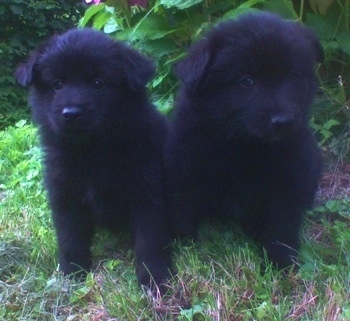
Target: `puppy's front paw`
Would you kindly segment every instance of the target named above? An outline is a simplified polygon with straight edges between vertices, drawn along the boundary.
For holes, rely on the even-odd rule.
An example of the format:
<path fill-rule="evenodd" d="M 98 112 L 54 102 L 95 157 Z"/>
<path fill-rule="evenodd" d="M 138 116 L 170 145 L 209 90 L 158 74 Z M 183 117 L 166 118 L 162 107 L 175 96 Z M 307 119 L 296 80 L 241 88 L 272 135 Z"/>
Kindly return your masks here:
<path fill-rule="evenodd" d="M 165 258 L 160 258 L 156 259 L 152 259 L 147 263 L 143 262 L 139 262 L 136 266 L 136 273 L 139 284 L 149 287 L 153 291 L 158 289 L 163 295 L 166 291 L 165 283 L 169 280 L 170 276 L 171 278 L 171 273 L 170 260 Z"/>

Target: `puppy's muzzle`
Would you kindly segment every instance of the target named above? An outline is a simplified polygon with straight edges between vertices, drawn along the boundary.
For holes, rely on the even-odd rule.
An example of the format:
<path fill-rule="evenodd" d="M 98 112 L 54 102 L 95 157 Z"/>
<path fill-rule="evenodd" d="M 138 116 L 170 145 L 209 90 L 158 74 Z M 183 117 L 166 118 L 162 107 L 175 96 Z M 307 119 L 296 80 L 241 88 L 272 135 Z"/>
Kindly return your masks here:
<path fill-rule="evenodd" d="M 82 114 L 82 111 L 80 107 L 72 106 L 70 107 L 65 107 L 62 112 L 62 114 L 63 118 L 69 121 L 73 121 L 78 119 L 81 118 Z"/>
<path fill-rule="evenodd" d="M 270 121 L 271 127 L 276 133 L 282 133 L 287 132 L 285 133 L 292 131 L 295 124 L 295 115 L 292 113 L 286 113 L 284 114 L 283 114 L 272 116 Z"/>

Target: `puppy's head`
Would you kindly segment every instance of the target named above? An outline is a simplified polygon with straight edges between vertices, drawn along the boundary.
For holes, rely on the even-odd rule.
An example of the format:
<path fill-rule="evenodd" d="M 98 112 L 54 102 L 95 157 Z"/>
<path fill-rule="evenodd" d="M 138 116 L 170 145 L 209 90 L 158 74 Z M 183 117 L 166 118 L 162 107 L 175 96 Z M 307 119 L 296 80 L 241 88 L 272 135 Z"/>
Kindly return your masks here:
<path fill-rule="evenodd" d="M 314 72 L 316 64 L 323 61 L 323 50 L 315 35 L 308 29 L 296 22 L 289 22 L 269 13 L 250 13 L 242 16 L 236 20 L 223 22 L 209 32 L 206 37 L 193 46 L 186 58 L 177 65 L 177 73 L 183 84 L 183 94 L 191 103 L 193 109 L 207 119 L 217 122 L 221 129 L 226 128 L 232 136 L 243 135 L 275 140 L 290 135 L 301 126 L 305 126 L 308 118 L 308 108 L 311 103 L 316 87 Z"/>
<path fill-rule="evenodd" d="M 17 80 L 22 86 L 31 86 L 31 103 L 34 120 L 40 125 L 51 130 L 56 134 L 68 135 L 74 140 L 73 134 L 81 134 L 85 136 L 96 136 L 117 126 L 116 122 L 123 121 L 132 110 L 143 104 L 145 85 L 153 75 L 155 70 L 151 61 L 134 50 L 119 42 L 114 41 L 102 33 L 91 29 L 75 29 L 58 36 L 53 37 L 39 47 L 29 58 L 27 62 L 18 67 L 15 74 Z"/>

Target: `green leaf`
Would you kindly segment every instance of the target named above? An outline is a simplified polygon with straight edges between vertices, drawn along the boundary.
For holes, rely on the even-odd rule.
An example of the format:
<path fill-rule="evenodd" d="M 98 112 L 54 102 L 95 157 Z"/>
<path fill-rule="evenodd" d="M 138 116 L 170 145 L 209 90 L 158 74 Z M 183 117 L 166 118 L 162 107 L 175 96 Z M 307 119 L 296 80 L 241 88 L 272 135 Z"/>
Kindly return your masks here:
<path fill-rule="evenodd" d="M 312 10 L 316 13 L 326 14 L 327 11 L 329 7 L 333 4 L 335 0 L 321 0 L 323 1 L 317 0 L 309 0 Z"/>
<path fill-rule="evenodd" d="M 257 316 L 258 320 L 263 320 L 265 319 L 266 321 L 267 310 L 267 306 L 268 308 L 267 302 L 262 302 L 258 308 L 257 309 Z"/>
<path fill-rule="evenodd" d="M 204 304 L 195 304 L 192 308 L 188 309 L 183 309 L 180 311 L 180 315 L 183 316 L 184 316 L 189 320 L 193 320 L 194 316 L 197 314 L 204 316 Z"/>
<path fill-rule="evenodd" d="M 199 3 L 204 2 L 203 0 L 160 0 L 160 4 L 161 4 L 168 8 L 175 7 L 181 10 L 191 7 Z"/>
<path fill-rule="evenodd" d="M 103 28 L 104 33 L 109 34 L 119 30 L 121 30 L 121 28 L 118 24 L 118 23 L 114 17 L 110 17 L 112 18 L 108 19 Z"/>
<path fill-rule="evenodd" d="M 326 202 L 326 207 L 330 212 L 335 213 L 339 211 L 340 209 L 340 205 L 341 205 L 339 200 L 330 200 Z"/>
<path fill-rule="evenodd" d="M 112 271 L 123 263 L 121 260 L 113 259 L 109 260 L 104 264 L 104 266 L 108 271 Z"/>
<path fill-rule="evenodd" d="M 153 80 L 152 83 L 152 88 L 154 88 L 158 86 L 160 84 L 161 84 L 164 79 L 168 76 L 169 72 L 169 69 L 168 72 L 165 73 L 160 75 Z"/>
<path fill-rule="evenodd" d="M 257 9 L 251 8 L 254 6 L 259 3 L 262 3 L 266 1 L 264 0 L 250 0 L 243 3 L 236 8 L 228 11 L 226 12 L 221 20 L 232 19 L 233 19 L 242 14 L 247 12 L 251 12 L 258 11 Z"/>
<path fill-rule="evenodd" d="M 150 40 L 146 40 L 139 43 L 138 46 L 141 50 L 146 52 L 151 55 L 155 57 L 161 57 L 165 55 L 171 54 L 177 50 L 177 47 L 175 43 L 170 39 L 165 38 L 161 38 L 161 39 Z"/>
<path fill-rule="evenodd" d="M 100 13 L 95 17 L 93 25 L 96 29 L 101 30 L 112 17 L 112 14 L 109 12 L 102 12 L 104 13 Z"/>
<path fill-rule="evenodd" d="M 104 10 L 104 4 L 100 3 L 102 4 L 90 6 L 86 11 L 84 16 L 79 22 L 79 26 L 82 27 L 86 26 L 86 25 L 94 15 L 95 15 L 101 11 Z"/>
<path fill-rule="evenodd" d="M 307 21 L 307 25 L 311 27 L 311 28 L 315 30 L 320 39 L 324 40 L 328 40 L 332 39 L 334 31 L 335 30 L 333 25 L 321 15 L 308 14 L 306 15 Z"/>
<path fill-rule="evenodd" d="M 339 46 L 341 50 L 348 54 L 350 54 L 350 33 L 348 32 L 342 32 L 338 34 L 336 38 L 338 42 Z"/>
<path fill-rule="evenodd" d="M 142 20 L 129 34 L 129 40 L 132 41 L 138 40 L 142 40 L 146 38 L 152 40 L 162 38 L 167 35 L 175 32 L 175 30 L 169 27 L 168 23 L 163 17 L 159 16 L 148 16 L 147 19 Z"/>
<path fill-rule="evenodd" d="M 271 0 L 267 2 L 265 6 L 268 10 L 279 14 L 283 17 L 290 19 L 298 19 L 298 14 L 295 12 L 292 1 L 288 0 Z"/>
<path fill-rule="evenodd" d="M 22 128 L 26 125 L 27 121 L 23 119 L 19 121 L 14 125 L 18 128 Z"/>
<path fill-rule="evenodd" d="M 249 0 L 244 2 L 236 8 L 238 9 L 236 10 L 248 9 L 256 5 L 257 4 L 266 2 L 266 0 Z"/>
<path fill-rule="evenodd" d="M 23 13 L 23 8 L 19 6 L 15 5 L 10 5 L 10 8 L 13 14 L 18 15 L 22 15 Z"/>
<path fill-rule="evenodd" d="M 332 119 L 328 120 L 328 121 L 324 123 L 323 128 L 327 130 L 329 130 L 334 126 L 340 125 L 341 124 L 338 120 Z"/>
<path fill-rule="evenodd" d="M 236 8 L 234 9 L 229 11 L 225 13 L 222 19 L 219 20 L 235 19 L 238 15 L 239 16 L 244 13 L 249 12 L 255 12 L 259 10 L 252 8 Z"/>

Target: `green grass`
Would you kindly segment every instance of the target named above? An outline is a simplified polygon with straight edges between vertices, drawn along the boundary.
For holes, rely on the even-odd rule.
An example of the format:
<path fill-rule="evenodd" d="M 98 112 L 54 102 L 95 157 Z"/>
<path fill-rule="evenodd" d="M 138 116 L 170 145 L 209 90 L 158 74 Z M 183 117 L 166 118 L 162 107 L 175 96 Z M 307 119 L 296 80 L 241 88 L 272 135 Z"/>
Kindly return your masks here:
<path fill-rule="evenodd" d="M 232 226 L 204 225 L 201 230 L 199 243 L 193 244 L 174 244 L 174 262 L 178 272 L 169 283 L 168 293 L 163 297 L 151 294 L 137 286 L 133 265 L 133 253 L 125 235 L 112 236 L 102 231 L 98 232 L 93 250 L 95 267 L 84 282 L 72 281 L 62 276 L 57 270 L 57 248 L 45 192 L 42 186 L 41 155 L 35 129 L 29 124 L 20 121 L 15 127 L 10 127 L 0 133 L 0 320 L 133 320 L 172 320 L 187 321 L 218 320 L 229 321 L 252 320 L 350 320 L 350 204 L 349 200 L 330 200 L 307 215 L 302 235 L 302 244 L 298 273 L 287 271 L 275 271 L 270 266 L 264 271 L 260 269 L 262 258 L 258 255 L 254 245 Z"/>

